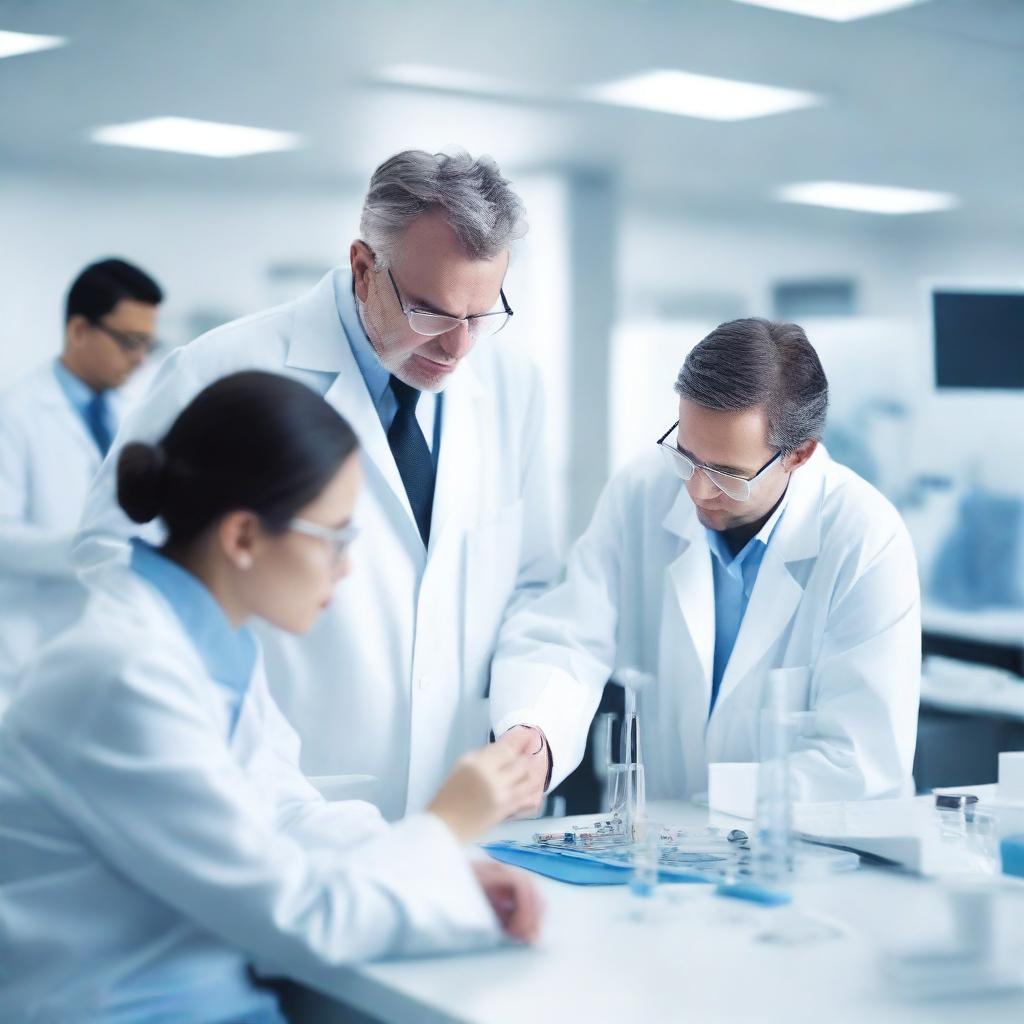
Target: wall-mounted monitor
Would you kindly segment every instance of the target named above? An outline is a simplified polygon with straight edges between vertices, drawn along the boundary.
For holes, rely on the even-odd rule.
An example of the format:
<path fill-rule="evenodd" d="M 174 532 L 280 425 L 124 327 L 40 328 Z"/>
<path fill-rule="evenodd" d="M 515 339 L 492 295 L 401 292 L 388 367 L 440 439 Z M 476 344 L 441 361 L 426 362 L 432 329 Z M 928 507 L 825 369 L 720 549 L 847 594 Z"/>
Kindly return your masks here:
<path fill-rule="evenodd" d="M 931 295 L 936 381 L 938 388 L 975 389 L 1024 389 L 1024 290 L 992 290 L 935 288 Z"/>

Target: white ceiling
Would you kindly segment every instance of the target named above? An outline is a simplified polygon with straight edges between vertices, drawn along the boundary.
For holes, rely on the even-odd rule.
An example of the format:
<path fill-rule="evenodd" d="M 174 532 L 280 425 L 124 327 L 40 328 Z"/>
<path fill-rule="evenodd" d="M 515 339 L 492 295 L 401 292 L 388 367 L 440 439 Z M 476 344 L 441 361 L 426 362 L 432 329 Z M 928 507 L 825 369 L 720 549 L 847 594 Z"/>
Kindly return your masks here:
<path fill-rule="evenodd" d="M 490 152 L 511 172 L 553 167 L 613 173 L 627 199 L 662 209 L 752 212 L 771 209 L 774 188 L 793 181 L 835 179 L 952 192 L 962 198 L 960 210 L 924 216 L 975 229 L 1024 225 L 1024 0 L 934 0 L 890 14 L 841 25 L 721 0 L 224 0 L 0 0 L 0 29 L 70 36 L 65 48 L 0 61 L 0 168 L 132 184 L 172 182 L 214 188 L 309 189 L 362 187 L 376 162 L 400 148 L 462 145 L 474 152 Z M 744 122 L 718 123 L 572 101 L 579 88 L 654 68 L 673 68 L 814 92 L 829 97 L 824 106 Z M 308 140 L 299 151 L 224 161 L 91 145 L 86 136 L 92 127 L 160 115 L 178 115 L 297 131 Z M 522 84 L 523 101 L 448 94 L 380 84 L 381 69 L 401 63 L 440 65 Z"/>

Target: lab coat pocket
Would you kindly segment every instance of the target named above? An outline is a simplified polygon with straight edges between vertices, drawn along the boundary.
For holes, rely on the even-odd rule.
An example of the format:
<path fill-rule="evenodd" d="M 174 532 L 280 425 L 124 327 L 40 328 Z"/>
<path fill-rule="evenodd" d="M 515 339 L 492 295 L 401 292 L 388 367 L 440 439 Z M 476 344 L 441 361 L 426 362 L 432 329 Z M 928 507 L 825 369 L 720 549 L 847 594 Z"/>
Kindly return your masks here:
<path fill-rule="evenodd" d="M 465 612 L 463 646 L 463 666 L 466 698 L 487 696 L 489 668 L 504 613 L 516 584 L 520 557 L 523 512 L 520 500 L 502 509 L 496 518 L 468 532 L 466 538 L 465 581 Z"/>
<path fill-rule="evenodd" d="M 768 709 L 771 705 L 774 686 L 779 686 L 782 690 L 782 702 L 784 710 L 789 713 L 804 712 L 810 710 L 811 684 L 811 667 L 789 667 L 769 670 L 766 679 L 762 707 Z"/>

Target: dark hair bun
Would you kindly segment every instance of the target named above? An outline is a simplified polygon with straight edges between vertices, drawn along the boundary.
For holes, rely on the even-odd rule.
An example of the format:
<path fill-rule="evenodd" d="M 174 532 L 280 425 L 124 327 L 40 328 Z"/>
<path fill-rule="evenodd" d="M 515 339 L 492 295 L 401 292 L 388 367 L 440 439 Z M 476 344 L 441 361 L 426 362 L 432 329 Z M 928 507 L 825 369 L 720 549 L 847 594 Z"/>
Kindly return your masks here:
<path fill-rule="evenodd" d="M 163 497 L 166 456 L 162 446 L 135 442 L 125 445 L 120 454 L 117 469 L 117 494 L 118 502 L 127 515 L 136 523 L 147 523 L 161 514 Z"/>

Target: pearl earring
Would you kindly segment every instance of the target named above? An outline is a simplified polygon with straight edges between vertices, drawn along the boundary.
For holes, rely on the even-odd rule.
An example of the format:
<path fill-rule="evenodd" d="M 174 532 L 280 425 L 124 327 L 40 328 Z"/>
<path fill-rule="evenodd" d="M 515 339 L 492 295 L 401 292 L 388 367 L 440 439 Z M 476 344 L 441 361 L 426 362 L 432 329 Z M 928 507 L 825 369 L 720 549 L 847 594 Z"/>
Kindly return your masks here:
<path fill-rule="evenodd" d="M 240 553 L 237 560 L 237 567 L 243 571 L 251 569 L 253 563 L 251 554 L 246 553 Z"/>

